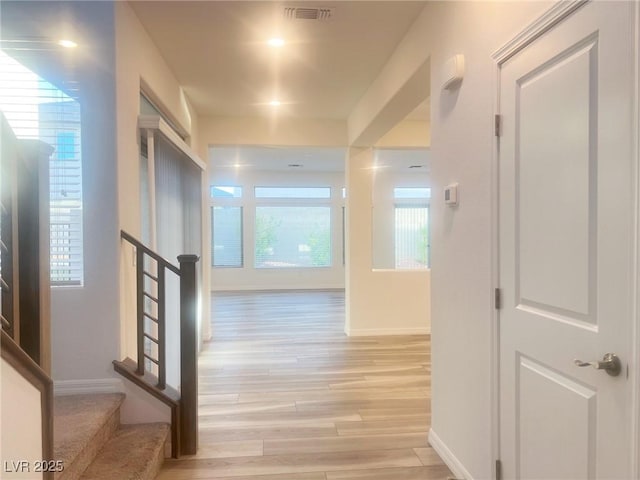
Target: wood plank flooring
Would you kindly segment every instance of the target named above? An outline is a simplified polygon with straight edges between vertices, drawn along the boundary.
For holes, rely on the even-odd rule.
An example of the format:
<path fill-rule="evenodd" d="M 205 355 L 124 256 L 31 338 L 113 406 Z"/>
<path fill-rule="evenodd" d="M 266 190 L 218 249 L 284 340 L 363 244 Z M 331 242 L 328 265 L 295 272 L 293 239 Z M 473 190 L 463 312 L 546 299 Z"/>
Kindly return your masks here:
<path fill-rule="evenodd" d="M 426 442 L 430 419 L 430 336 L 374 337 L 347 338 L 344 334 L 344 293 L 333 291 L 307 292 L 224 293 L 214 295 L 212 302 L 213 341 L 207 344 L 200 358 L 199 451 L 197 455 L 166 462 L 158 480 L 212 479 L 257 480 L 443 480 L 452 474 Z"/>

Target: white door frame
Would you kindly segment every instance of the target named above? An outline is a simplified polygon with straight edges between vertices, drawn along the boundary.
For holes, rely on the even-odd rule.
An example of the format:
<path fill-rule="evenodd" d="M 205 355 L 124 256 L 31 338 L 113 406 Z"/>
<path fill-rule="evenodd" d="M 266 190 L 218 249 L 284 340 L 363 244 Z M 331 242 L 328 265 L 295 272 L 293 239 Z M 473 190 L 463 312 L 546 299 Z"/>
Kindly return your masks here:
<path fill-rule="evenodd" d="M 635 3 L 634 20 L 635 24 L 634 39 L 634 53 L 635 65 L 633 122 L 634 198 L 635 237 L 633 242 L 634 248 L 634 300 L 632 329 L 633 343 L 629 364 L 632 393 L 631 407 L 632 411 L 632 478 L 640 480 L 640 279 L 640 91 L 640 4 Z M 491 56 L 494 62 L 494 76 L 492 88 L 494 99 L 494 114 L 500 114 L 500 71 L 502 64 L 588 2 L 588 0 L 561 0 L 526 27 Z M 496 478 L 496 466 L 494 461 L 500 458 L 500 412 L 499 397 L 500 380 L 499 360 L 500 352 L 499 309 L 493 309 L 491 323 L 491 427 L 492 477 Z M 499 146 L 499 136 L 492 128 L 493 150 L 491 169 L 491 266 L 492 290 L 487 293 L 493 297 L 495 288 L 500 287 L 499 268 L 499 166 L 498 162 Z"/>

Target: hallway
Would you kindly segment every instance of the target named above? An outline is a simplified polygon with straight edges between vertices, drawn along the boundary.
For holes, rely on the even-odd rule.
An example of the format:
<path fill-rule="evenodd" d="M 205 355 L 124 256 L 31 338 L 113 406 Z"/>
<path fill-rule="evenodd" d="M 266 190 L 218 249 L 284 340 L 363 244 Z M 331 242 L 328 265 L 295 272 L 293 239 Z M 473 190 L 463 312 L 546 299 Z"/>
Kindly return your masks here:
<path fill-rule="evenodd" d="M 356 479 L 379 480 L 446 479 L 450 472 L 426 442 L 430 418 L 430 340 L 428 336 L 348 338 L 344 335 L 344 293 L 337 291 L 218 293 L 212 298 L 212 323 L 214 340 L 206 345 L 200 357 L 200 444 L 197 456 L 167 461 L 159 479 L 184 479 L 343 480 Z"/>

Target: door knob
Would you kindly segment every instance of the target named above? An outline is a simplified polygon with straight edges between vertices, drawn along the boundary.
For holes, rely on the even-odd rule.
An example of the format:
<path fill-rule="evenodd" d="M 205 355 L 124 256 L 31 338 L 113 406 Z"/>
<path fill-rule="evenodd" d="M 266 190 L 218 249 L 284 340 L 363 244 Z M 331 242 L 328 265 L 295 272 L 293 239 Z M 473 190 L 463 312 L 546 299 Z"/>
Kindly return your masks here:
<path fill-rule="evenodd" d="M 618 356 L 612 353 L 606 353 L 601 361 L 593 362 L 586 362 L 576 359 L 574 361 L 575 365 L 579 367 L 584 367 L 591 366 L 596 369 L 601 370 L 605 370 L 609 375 L 614 376 L 618 376 L 621 371 L 621 364 L 620 360 Z"/>

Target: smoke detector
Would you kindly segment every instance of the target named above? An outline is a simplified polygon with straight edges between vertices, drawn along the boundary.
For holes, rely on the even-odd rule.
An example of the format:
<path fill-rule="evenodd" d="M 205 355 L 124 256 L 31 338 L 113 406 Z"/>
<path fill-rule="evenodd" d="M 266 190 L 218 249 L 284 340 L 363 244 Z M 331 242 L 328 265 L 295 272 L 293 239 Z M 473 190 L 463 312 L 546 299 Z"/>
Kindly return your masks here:
<path fill-rule="evenodd" d="M 335 8 L 324 8 L 308 7 L 284 7 L 283 15 L 286 20 L 308 20 L 325 21 L 333 18 L 335 12 Z"/>

